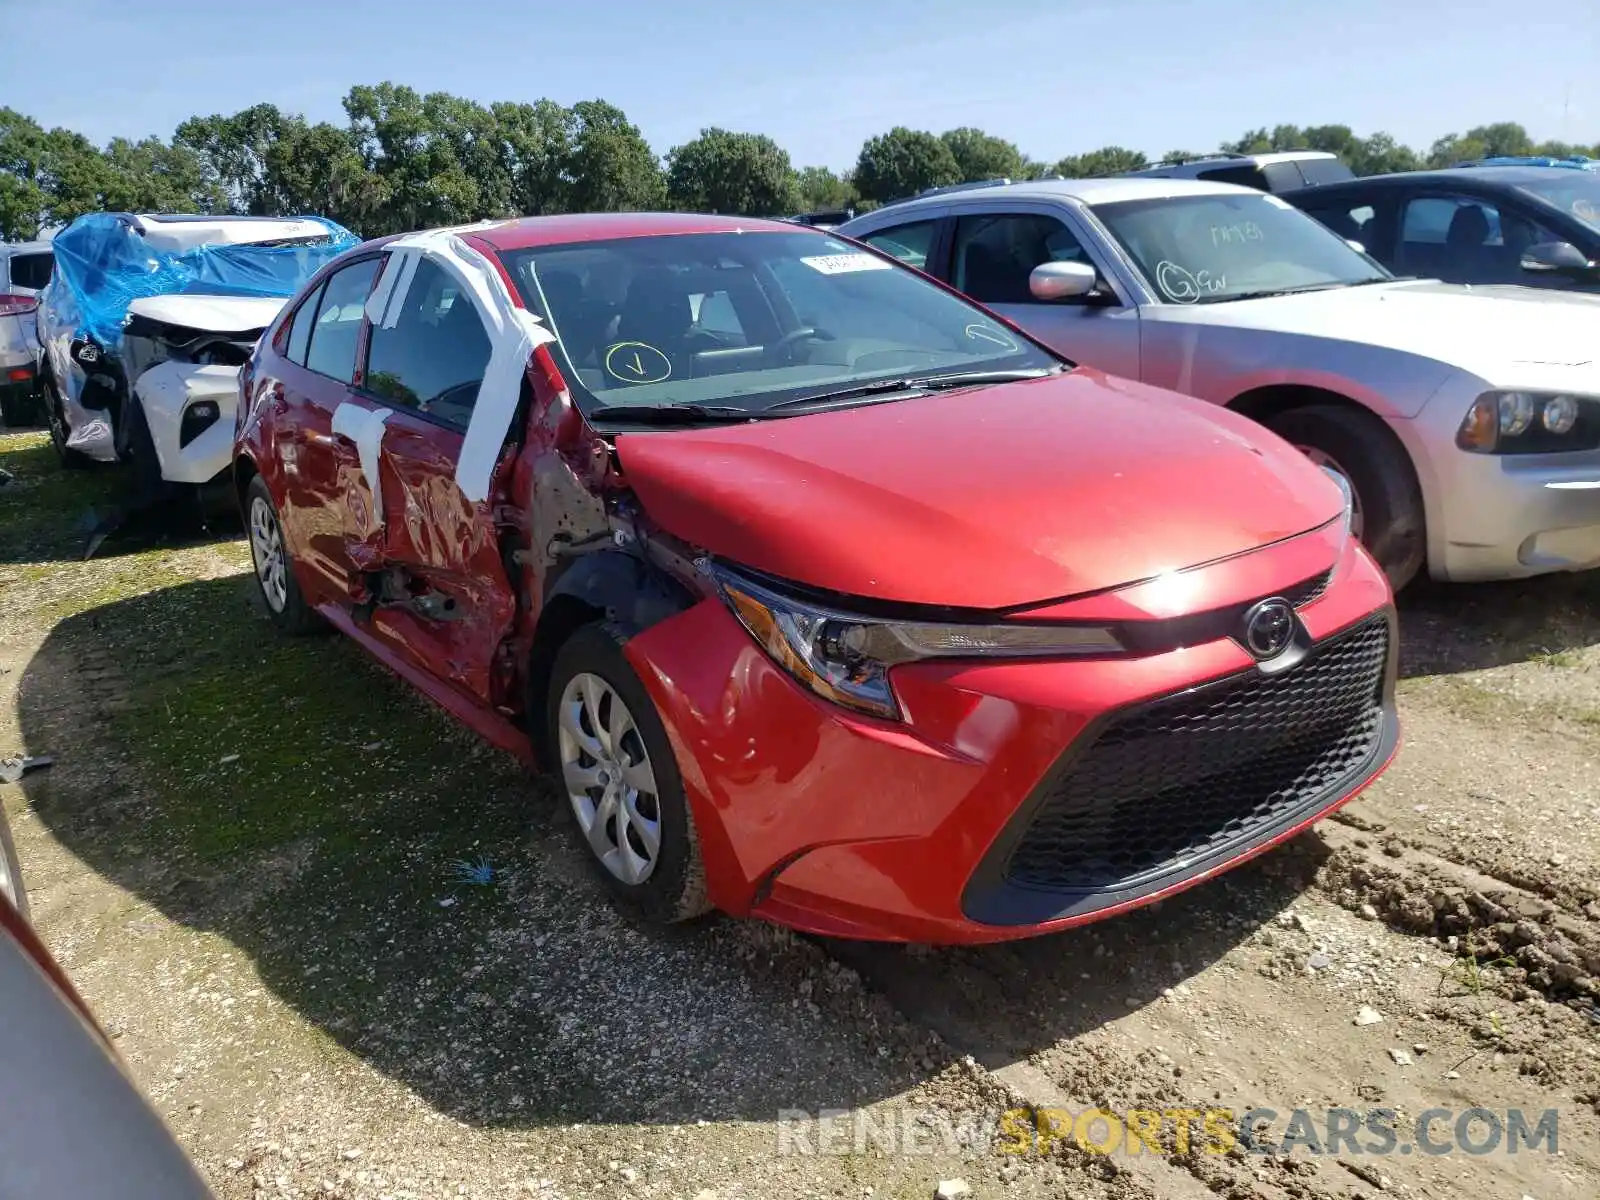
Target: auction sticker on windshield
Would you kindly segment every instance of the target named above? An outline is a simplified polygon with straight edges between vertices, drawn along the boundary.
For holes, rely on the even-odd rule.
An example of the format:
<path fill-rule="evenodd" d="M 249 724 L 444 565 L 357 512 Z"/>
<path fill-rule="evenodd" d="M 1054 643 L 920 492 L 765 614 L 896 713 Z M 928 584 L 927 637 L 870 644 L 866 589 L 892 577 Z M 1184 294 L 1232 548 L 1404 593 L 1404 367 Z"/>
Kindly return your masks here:
<path fill-rule="evenodd" d="M 803 257 L 799 260 L 818 272 L 831 275 L 871 270 L 891 270 L 893 265 L 868 253 L 846 253 L 832 255 Z"/>

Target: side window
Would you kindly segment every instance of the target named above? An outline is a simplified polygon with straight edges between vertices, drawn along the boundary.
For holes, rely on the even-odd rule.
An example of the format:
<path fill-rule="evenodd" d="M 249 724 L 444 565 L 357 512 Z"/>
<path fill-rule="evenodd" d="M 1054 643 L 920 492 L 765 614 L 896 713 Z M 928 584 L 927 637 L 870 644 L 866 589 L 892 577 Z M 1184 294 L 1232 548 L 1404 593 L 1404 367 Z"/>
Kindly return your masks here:
<path fill-rule="evenodd" d="M 10 285 L 16 287 L 33 291 L 41 291 L 48 285 L 53 269 L 53 255 L 47 252 L 41 253 L 18 254 L 10 258 Z"/>
<path fill-rule="evenodd" d="M 916 268 L 925 270 L 937 228 L 937 220 L 928 220 L 898 226 L 867 235 L 862 240 Z"/>
<path fill-rule="evenodd" d="M 305 365 L 306 353 L 315 316 L 323 289 L 319 287 L 317 291 L 305 299 L 296 310 L 291 319 L 284 354 L 289 360 L 301 365 Z"/>
<path fill-rule="evenodd" d="M 322 291 L 304 364 L 308 369 L 347 383 L 353 382 L 364 306 L 377 270 L 378 259 L 366 259 L 344 268 L 330 277 Z"/>
<path fill-rule="evenodd" d="M 1560 240 L 1535 221 L 1484 199 L 1461 196 L 1421 196 L 1408 201 L 1403 214 L 1396 269 L 1402 273 L 1466 283 L 1523 282 L 1525 278 L 1520 269 L 1521 256 L 1526 247 L 1541 241 Z"/>
<path fill-rule="evenodd" d="M 424 259 L 417 267 L 397 318 L 391 328 L 375 327 L 371 330 L 364 386 L 397 407 L 414 410 L 462 428 L 467 425 L 493 348 L 479 314 L 455 276 L 433 261 Z"/>
<path fill-rule="evenodd" d="M 1367 238 L 1363 235 L 1371 229 L 1375 218 L 1375 209 L 1369 204 L 1352 205 L 1347 202 L 1329 205 L 1306 205 L 1304 210 L 1341 237 L 1367 243 Z"/>
<path fill-rule="evenodd" d="M 958 290 L 983 303 L 1024 304 L 1034 303 L 1028 278 L 1035 267 L 1051 261 L 1072 261 L 1094 265 L 1076 236 L 1057 218 L 1033 214 L 1000 214 L 962 217 L 957 221 L 954 250 L 955 269 L 953 283 Z"/>

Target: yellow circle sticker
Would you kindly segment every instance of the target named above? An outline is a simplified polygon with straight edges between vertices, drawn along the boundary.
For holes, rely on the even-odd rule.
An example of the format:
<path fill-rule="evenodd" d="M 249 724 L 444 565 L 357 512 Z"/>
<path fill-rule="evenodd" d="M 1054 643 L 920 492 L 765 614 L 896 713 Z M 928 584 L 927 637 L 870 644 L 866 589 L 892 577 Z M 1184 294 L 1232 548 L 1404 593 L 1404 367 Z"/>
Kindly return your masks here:
<path fill-rule="evenodd" d="M 644 384 L 660 382 L 670 377 L 672 372 L 671 362 L 663 352 L 643 342 L 622 342 L 609 347 L 604 358 L 604 368 L 609 375 L 623 382 L 633 384 Z"/>

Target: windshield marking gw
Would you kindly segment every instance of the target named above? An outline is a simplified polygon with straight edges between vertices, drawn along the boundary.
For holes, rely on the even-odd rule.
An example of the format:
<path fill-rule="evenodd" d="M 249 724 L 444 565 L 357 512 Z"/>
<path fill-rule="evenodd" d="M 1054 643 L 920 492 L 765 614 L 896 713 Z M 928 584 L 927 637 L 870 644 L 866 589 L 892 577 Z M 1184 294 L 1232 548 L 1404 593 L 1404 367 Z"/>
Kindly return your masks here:
<path fill-rule="evenodd" d="M 1017 337 L 985 313 L 887 258 L 825 235 L 787 230 L 614 239 L 509 252 L 505 259 L 527 303 L 555 332 L 558 363 L 580 409 L 594 419 L 656 424 L 751 419 L 780 408 L 794 415 L 807 405 L 906 393 L 1040 374 L 1060 367 L 1061 359 Z"/>
<path fill-rule="evenodd" d="M 1276 197 L 1262 194 L 1209 193 L 1114 202 L 1094 206 L 1093 211 L 1161 301 L 1174 304 L 1196 305 L 1332 289 L 1392 280 L 1392 276 L 1332 232 Z"/>

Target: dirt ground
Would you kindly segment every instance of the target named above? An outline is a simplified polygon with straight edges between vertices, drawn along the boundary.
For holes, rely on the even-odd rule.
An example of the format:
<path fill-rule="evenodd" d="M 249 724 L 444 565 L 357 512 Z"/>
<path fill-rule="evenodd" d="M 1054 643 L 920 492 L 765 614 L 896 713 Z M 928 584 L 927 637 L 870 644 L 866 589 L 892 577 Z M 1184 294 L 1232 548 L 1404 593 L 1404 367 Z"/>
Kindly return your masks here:
<path fill-rule="evenodd" d="M 1395 1195 L 1473 1200 L 1593 1200 L 1600 1178 L 1600 579 L 1563 578 L 1489 587 L 1419 588 L 1402 601 L 1402 754 L 1386 777 L 1344 813 L 1264 859 L 1162 905 L 1057 937 L 993 948 L 950 950 L 827 943 L 720 917 L 665 934 L 635 927 L 614 913 L 571 850 L 552 795 L 335 638 L 283 642 L 259 614 L 236 528 L 163 546 L 120 538 L 80 563 L 86 506 L 110 501 L 114 479 L 56 470 L 42 434 L 0 434 L 0 578 L 0 753 L 54 754 L 56 765 L 1 788 L 40 930 L 111 1032 L 127 1064 L 222 1197 L 873 1197 L 973 1196 L 1307 1200 Z M 1079 1139 L 1058 1120 L 1089 1110 L 1197 1110 L 1192 1138 L 1164 1117 L 1152 1148 L 1103 1154 L 1108 1121 Z M 1274 1109 L 1265 1153 L 1201 1134 L 1206 1112 Z M 1329 1110 L 1392 1111 L 1393 1149 L 1375 1154 L 1376 1136 L 1329 1138 Z M 1514 1109 L 1530 1130 L 1553 1111 L 1557 1138 L 1512 1152 Z"/>

